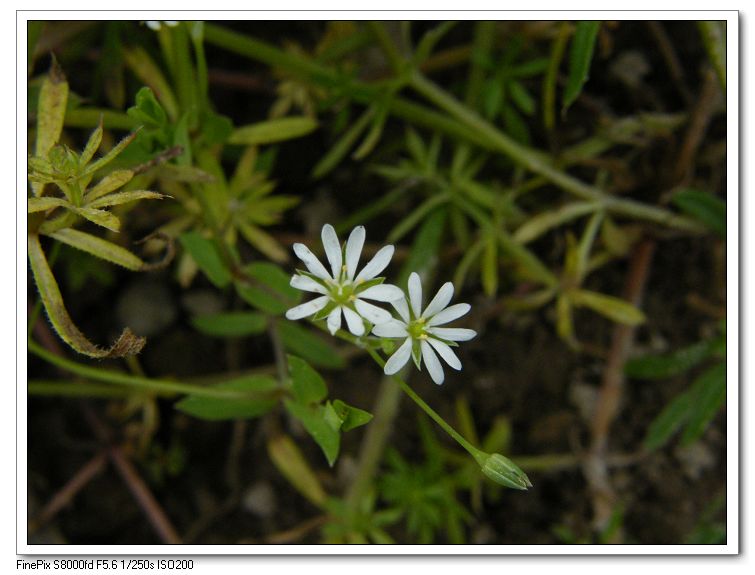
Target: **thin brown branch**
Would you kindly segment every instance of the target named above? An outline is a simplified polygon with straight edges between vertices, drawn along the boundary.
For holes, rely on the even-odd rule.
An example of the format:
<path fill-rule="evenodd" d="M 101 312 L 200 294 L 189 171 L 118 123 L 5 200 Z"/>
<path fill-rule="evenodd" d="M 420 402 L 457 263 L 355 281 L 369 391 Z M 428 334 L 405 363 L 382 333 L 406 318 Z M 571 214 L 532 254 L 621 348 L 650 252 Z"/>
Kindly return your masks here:
<path fill-rule="evenodd" d="M 65 507 L 70 504 L 78 493 L 95 477 L 103 470 L 107 459 L 107 454 L 104 452 L 100 452 L 91 459 L 82 467 L 77 472 L 62 488 L 55 493 L 36 518 L 32 519 L 29 523 L 28 532 L 31 535 L 51 520 Z"/>
<path fill-rule="evenodd" d="M 603 377 L 592 426 L 592 440 L 590 449 L 583 465 L 583 471 L 592 492 L 593 506 L 593 527 L 600 532 L 605 528 L 615 508 L 616 496 L 610 481 L 606 457 L 610 428 L 618 413 L 623 391 L 624 381 L 623 369 L 634 340 L 636 327 L 617 324 L 613 331 L 611 346 Z M 649 240 L 644 240 L 634 249 L 625 285 L 624 297 L 634 305 L 640 307 L 656 242 Z M 618 529 L 613 542 L 618 542 L 622 536 Z"/>
<path fill-rule="evenodd" d="M 130 461 L 119 446 L 112 446 L 109 451 L 109 457 L 125 482 L 135 499 L 162 541 L 163 543 L 178 544 L 182 543 L 181 539 L 165 513 L 151 492 Z"/>
<path fill-rule="evenodd" d="M 694 99 L 687 85 L 684 75 L 683 68 L 677 54 L 673 44 L 669 38 L 662 24 L 656 21 L 651 21 L 646 24 L 658 46 L 661 55 L 668 69 L 674 84 L 687 105 L 689 107 Z"/>

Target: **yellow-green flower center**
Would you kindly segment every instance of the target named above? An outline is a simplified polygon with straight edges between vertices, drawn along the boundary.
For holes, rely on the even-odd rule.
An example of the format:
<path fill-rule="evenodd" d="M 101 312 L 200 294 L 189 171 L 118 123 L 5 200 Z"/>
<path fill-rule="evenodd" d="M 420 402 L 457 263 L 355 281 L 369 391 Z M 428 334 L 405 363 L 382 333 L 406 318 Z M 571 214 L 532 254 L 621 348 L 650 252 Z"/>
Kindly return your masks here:
<path fill-rule="evenodd" d="M 407 327 L 408 333 L 412 339 L 417 340 L 423 339 L 427 339 L 428 336 L 426 332 L 425 319 L 420 318 L 420 319 L 410 321 Z"/>

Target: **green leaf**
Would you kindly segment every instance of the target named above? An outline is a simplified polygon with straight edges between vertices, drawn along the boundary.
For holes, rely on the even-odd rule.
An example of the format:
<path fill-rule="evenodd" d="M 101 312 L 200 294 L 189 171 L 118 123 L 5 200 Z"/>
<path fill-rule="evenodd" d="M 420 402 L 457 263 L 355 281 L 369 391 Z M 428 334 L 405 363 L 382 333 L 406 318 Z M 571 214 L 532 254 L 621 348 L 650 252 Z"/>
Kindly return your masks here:
<path fill-rule="evenodd" d="M 625 374 L 632 378 L 657 380 L 671 378 L 687 371 L 697 365 L 711 355 L 716 341 L 699 341 L 693 345 L 663 356 L 648 356 L 635 358 L 628 361 L 625 366 Z"/>
<path fill-rule="evenodd" d="M 251 305 L 267 313 L 275 315 L 283 314 L 288 309 L 298 303 L 301 297 L 301 292 L 290 286 L 290 277 L 278 266 L 269 262 L 254 262 L 244 268 L 246 274 L 258 283 L 258 285 L 236 281 L 236 289 L 240 296 Z"/>
<path fill-rule="evenodd" d="M 313 406 L 304 405 L 290 400 L 285 400 L 284 404 L 289 413 L 301 422 L 304 427 L 320 447 L 325 455 L 329 465 L 332 467 L 338 455 L 340 447 L 340 420 L 330 404 Z"/>
<path fill-rule="evenodd" d="M 719 79 L 724 95 L 726 90 L 726 21 L 701 21 L 697 23 L 706 51 Z"/>
<path fill-rule="evenodd" d="M 133 141 L 137 134 L 137 130 L 125 137 L 106 154 L 97 160 L 88 165 L 82 174 L 85 175 L 93 174 L 98 170 L 104 167 L 112 161 Z"/>
<path fill-rule="evenodd" d="M 325 382 L 320 375 L 305 361 L 298 357 L 292 355 L 288 355 L 288 361 L 292 382 L 294 396 L 298 402 L 305 405 L 308 404 L 318 403 L 327 397 L 328 390 Z"/>
<path fill-rule="evenodd" d="M 250 398 L 219 398 L 203 396 L 188 396 L 175 404 L 176 409 L 200 419 L 215 421 L 233 419 L 249 419 L 263 415 L 275 407 L 280 390 L 275 379 L 269 376 L 261 375 L 253 375 L 232 380 L 216 385 L 213 389 L 248 392 Z"/>
<path fill-rule="evenodd" d="M 248 242 L 262 253 L 274 261 L 281 263 L 286 263 L 289 259 L 289 255 L 282 247 L 278 241 L 258 227 L 237 219 L 236 224 L 240 232 Z"/>
<path fill-rule="evenodd" d="M 299 449 L 289 436 L 281 435 L 269 439 L 267 447 L 270 458 L 281 473 L 303 496 L 316 506 L 322 508 L 327 500 L 327 496 L 316 474 L 309 465 Z"/>
<path fill-rule="evenodd" d="M 509 85 L 509 93 L 512 100 L 523 113 L 528 116 L 532 116 L 536 109 L 536 105 L 535 101 L 523 85 L 516 81 L 512 81 Z"/>
<path fill-rule="evenodd" d="M 110 193 L 123 186 L 131 180 L 134 175 L 132 170 L 114 170 L 104 177 L 93 187 L 88 190 L 85 194 L 85 201 L 90 202 Z"/>
<path fill-rule="evenodd" d="M 51 209 L 57 207 L 62 207 L 70 209 L 73 206 L 68 201 L 62 198 L 45 196 L 41 197 L 30 197 L 27 201 L 27 213 L 34 213 Z"/>
<path fill-rule="evenodd" d="M 682 211 L 694 218 L 713 231 L 722 238 L 726 238 L 726 204 L 716 196 L 708 192 L 692 189 L 683 189 L 674 194 L 672 198 L 673 203 Z"/>
<path fill-rule="evenodd" d="M 575 34 L 571 44 L 569 60 L 569 74 L 563 100 L 562 114 L 564 114 L 577 98 L 581 92 L 588 78 L 596 40 L 600 27 L 600 21 L 582 21 L 577 23 Z"/>
<path fill-rule="evenodd" d="M 62 131 L 69 92 L 69 86 L 62 70 L 54 58 L 50 70 L 43 81 L 39 96 L 37 111 L 37 129 L 35 155 L 43 158 L 47 157 L 48 153 L 58 142 Z"/>
<path fill-rule="evenodd" d="M 340 400 L 334 400 L 332 404 L 335 411 L 342 422 L 341 425 L 341 430 L 345 432 L 366 424 L 374 417 L 368 412 L 355 407 L 351 406 Z"/>
<path fill-rule="evenodd" d="M 446 219 L 447 209 L 437 209 L 425 218 L 416 234 L 409 256 L 402 267 L 397 279 L 397 285 L 405 285 L 411 272 L 415 271 L 420 273 L 431 268 L 437 260 Z"/>
<path fill-rule="evenodd" d="M 152 128 L 160 128 L 166 125 L 167 121 L 167 115 L 150 88 L 145 86 L 138 91 L 135 98 L 135 105 L 127 110 L 127 115 L 140 123 Z"/>
<path fill-rule="evenodd" d="M 289 321 L 279 323 L 279 332 L 285 348 L 289 351 L 303 358 L 311 364 L 327 368 L 338 369 L 345 367 L 345 360 L 339 355 L 337 351 L 317 335 L 302 327 Z"/>
<path fill-rule="evenodd" d="M 95 208 L 108 207 L 145 199 L 162 199 L 166 197 L 162 194 L 156 192 L 144 190 L 134 190 L 106 195 L 91 202 L 86 204 L 88 208 Z"/>
<path fill-rule="evenodd" d="M 483 256 L 481 263 L 481 280 L 484 292 L 488 296 L 494 296 L 498 287 L 498 255 L 497 251 L 498 245 L 498 241 L 494 229 L 490 233 L 485 245 Z"/>
<path fill-rule="evenodd" d="M 144 48 L 138 46 L 123 50 L 124 60 L 128 66 L 140 80 L 153 89 L 158 99 L 164 107 L 166 112 L 171 119 L 175 120 L 178 116 L 178 105 L 174 94 L 168 82 L 158 66 L 155 63 Z"/>
<path fill-rule="evenodd" d="M 649 427 L 643 442 L 643 448 L 651 451 L 659 448 L 666 444 L 676 431 L 680 429 L 687 419 L 693 402 L 693 396 L 689 393 L 682 393 L 669 403 L 654 420 Z"/>
<path fill-rule="evenodd" d="M 228 117 L 214 113 L 209 113 L 202 118 L 201 133 L 203 142 L 209 145 L 225 143 L 233 132 L 233 123 Z"/>
<path fill-rule="evenodd" d="M 120 229 L 120 220 L 113 214 L 107 211 L 88 207 L 73 207 L 72 211 L 84 218 L 98 225 L 106 228 L 117 233 Z"/>
<path fill-rule="evenodd" d="M 214 285 L 219 288 L 227 287 L 231 280 L 231 275 L 222 260 L 214 242 L 204 237 L 200 233 L 193 231 L 183 233 L 179 236 L 179 240 L 184 248 L 191 256 L 197 265 Z"/>
<path fill-rule="evenodd" d="M 375 112 L 375 107 L 370 107 L 362 115 L 338 140 L 318 162 L 312 171 L 312 178 L 317 179 L 322 178 L 339 164 L 348 153 L 359 137 L 367 128 Z"/>
<path fill-rule="evenodd" d="M 102 121 L 101 121 L 91 135 L 80 157 L 80 166 L 84 166 L 89 163 L 101 144 L 103 134 Z"/>
<path fill-rule="evenodd" d="M 266 329 L 267 325 L 267 318 L 262 314 L 254 312 L 228 312 L 224 313 L 210 314 L 192 317 L 191 321 L 192 325 L 199 331 L 205 334 L 217 337 L 241 337 L 263 333 Z"/>
<path fill-rule="evenodd" d="M 643 312 L 628 302 L 622 299 L 607 295 L 585 290 L 576 290 L 570 293 L 571 300 L 575 305 L 587 307 L 611 319 L 616 322 L 632 326 L 638 325 L 644 322 L 646 318 Z"/>
<path fill-rule="evenodd" d="M 303 116 L 301 117 L 289 117 L 271 120 L 237 128 L 233 131 L 228 140 L 229 144 L 252 145 L 260 145 L 273 143 L 305 136 L 315 130 L 318 126 L 316 120 L 309 117 Z"/>
<path fill-rule="evenodd" d="M 104 350 L 89 341 L 73 322 L 65 307 L 57 282 L 51 271 L 37 234 L 28 234 L 28 254 L 35 282 L 39 291 L 42 302 L 53 327 L 60 337 L 72 348 L 78 352 L 87 356 L 99 358 L 128 356 L 138 353 L 146 342 L 146 338 L 135 336 L 127 327 L 122 333 L 119 338 L 110 349 Z"/>
<path fill-rule="evenodd" d="M 139 271 L 143 269 L 145 265 L 141 259 L 126 249 L 108 241 L 92 235 L 73 229 L 69 228 L 56 231 L 48 235 L 54 239 L 70 246 L 99 258 L 134 271 Z"/>
<path fill-rule="evenodd" d="M 527 219 L 516 231 L 513 235 L 513 239 L 520 244 L 525 244 L 535 239 L 550 230 L 556 227 L 587 214 L 594 212 L 599 208 L 599 205 L 592 202 L 578 202 L 572 202 L 561 207 L 537 214 Z"/>
<path fill-rule="evenodd" d="M 689 419 L 681 439 L 682 445 L 688 445 L 699 439 L 726 400 L 726 364 L 722 362 L 710 368 L 697 378 L 693 384 L 691 391 L 693 398 Z"/>

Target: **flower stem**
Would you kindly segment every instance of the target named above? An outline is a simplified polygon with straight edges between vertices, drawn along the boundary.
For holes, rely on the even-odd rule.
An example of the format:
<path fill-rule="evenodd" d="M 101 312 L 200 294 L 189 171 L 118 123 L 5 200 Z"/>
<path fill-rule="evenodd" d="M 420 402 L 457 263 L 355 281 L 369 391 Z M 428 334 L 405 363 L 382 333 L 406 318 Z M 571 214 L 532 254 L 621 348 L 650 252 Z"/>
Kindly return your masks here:
<path fill-rule="evenodd" d="M 480 457 L 487 455 L 475 447 L 460 434 L 435 411 L 400 377 L 394 375 L 393 378 L 404 392 L 432 419 L 478 461 Z M 368 348 L 368 352 L 378 365 L 384 368 L 385 362 L 374 349 Z"/>
<path fill-rule="evenodd" d="M 211 388 L 176 382 L 146 378 L 88 366 L 66 359 L 48 351 L 29 338 L 28 343 L 28 349 L 31 353 L 52 364 L 66 371 L 88 379 L 118 385 L 128 386 L 134 389 L 159 393 L 186 394 L 197 396 L 230 399 L 236 399 L 249 398 L 249 393 Z"/>

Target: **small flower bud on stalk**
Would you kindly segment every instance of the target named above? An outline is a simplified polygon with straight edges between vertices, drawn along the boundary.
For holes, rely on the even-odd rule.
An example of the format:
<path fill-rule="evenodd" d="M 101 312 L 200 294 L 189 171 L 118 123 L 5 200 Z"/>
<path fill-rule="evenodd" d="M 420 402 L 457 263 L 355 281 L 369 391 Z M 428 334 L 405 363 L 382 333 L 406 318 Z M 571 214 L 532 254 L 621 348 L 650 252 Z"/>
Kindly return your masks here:
<path fill-rule="evenodd" d="M 497 453 L 493 454 L 484 454 L 482 457 L 476 458 L 484 474 L 489 478 L 497 483 L 514 489 L 525 490 L 532 485 L 526 474 L 516 465 L 512 461 L 500 454 Z"/>

